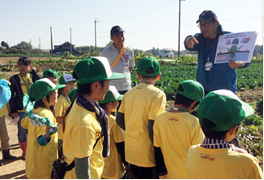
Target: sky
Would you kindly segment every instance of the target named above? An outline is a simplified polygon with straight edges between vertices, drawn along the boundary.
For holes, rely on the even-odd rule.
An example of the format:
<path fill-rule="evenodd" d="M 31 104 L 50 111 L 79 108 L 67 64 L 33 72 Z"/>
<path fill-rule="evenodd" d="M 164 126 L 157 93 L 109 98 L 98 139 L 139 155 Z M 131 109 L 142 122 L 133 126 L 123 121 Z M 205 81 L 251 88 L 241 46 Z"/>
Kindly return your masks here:
<path fill-rule="evenodd" d="M 125 30 L 125 44 L 133 49 L 148 50 L 153 48 L 170 48 L 178 51 L 179 0 L 37 0 L 0 0 L 1 23 L 0 32 L 0 41 L 8 42 L 9 46 L 16 45 L 22 41 L 31 42 L 33 48 L 50 49 L 51 43 L 50 26 L 52 30 L 53 45 L 59 45 L 71 40 L 75 47 L 95 45 L 95 25 L 94 21 L 96 20 L 96 38 L 98 47 L 104 47 L 110 42 L 110 29 L 117 24 Z M 196 34 L 200 31 L 196 23 L 200 13 L 204 10 L 211 10 L 215 12 L 224 30 L 232 32 L 255 31 L 258 33 L 256 44 L 263 45 L 263 4 L 262 0 L 183 0 L 181 2 L 180 50 L 185 50 L 183 43 L 186 36 Z"/>

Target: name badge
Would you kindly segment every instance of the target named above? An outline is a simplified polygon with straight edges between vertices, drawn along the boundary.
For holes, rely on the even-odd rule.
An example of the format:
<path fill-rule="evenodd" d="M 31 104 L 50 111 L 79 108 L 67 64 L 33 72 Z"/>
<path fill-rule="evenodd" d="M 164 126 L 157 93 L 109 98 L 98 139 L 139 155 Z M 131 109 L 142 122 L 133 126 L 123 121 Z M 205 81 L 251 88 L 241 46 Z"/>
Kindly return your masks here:
<path fill-rule="evenodd" d="M 127 62 L 122 62 L 122 66 L 127 67 L 129 66 L 129 63 Z"/>
<path fill-rule="evenodd" d="M 210 70 L 212 67 L 212 62 L 206 62 L 205 67 L 205 71 L 210 71 Z"/>

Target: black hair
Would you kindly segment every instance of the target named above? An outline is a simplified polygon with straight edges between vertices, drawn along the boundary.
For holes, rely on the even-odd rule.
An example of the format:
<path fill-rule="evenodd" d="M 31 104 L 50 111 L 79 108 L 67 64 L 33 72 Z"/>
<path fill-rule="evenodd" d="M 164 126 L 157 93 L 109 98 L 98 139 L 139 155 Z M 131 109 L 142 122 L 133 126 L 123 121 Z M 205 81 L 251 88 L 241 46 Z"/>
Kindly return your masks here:
<path fill-rule="evenodd" d="M 154 70 L 153 67 L 148 67 L 145 72 L 147 74 L 154 74 Z M 157 76 L 150 76 L 142 75 L 140 76 L 144 79 L 154 79 L 152 80 L 156 79 Z"/>
<path fill-rule="evenodd" d="M 65 115 L 63 119 L 63 134 L 65 130 L 65 119 L 66 117 L 69 113 L 74 103 L 74 101 L 72 102 L 71 103 L 68 109 L 66 110 Z"/>
<path fill-rule="evenodd" d="M 77 83 L 77 89 L 76 93 L 82 94 L 85 95 L 83 94 L 87 95 L 91 95 L 92 91 L 91 92 L 91 87 L 92 83 L 88 83 L 84 84 Z M 75 78 L 77 81 L 78 79 L 78 78 L 77 74 L 73 71 L 72 75 L 74 79 Z M 101 83 L 102 88 L 104 88 L 104 79 L 103 81 L 99 81 L 100 85 Z"/>
<path fill-rule="evenodd" d="M 18 59 L 18 63 L 21 62 L 24 64 L 22 65 L 30 66 L 31 64 L 31 59 L 28 57 L 21 57 Z"/>
<path fill-rule="evenodd" d="M 92 83 L 88 83 L 84 84 L 77 83 L 77 87 L 76 96 L 77 98 L 77 94 L 87 95 L 91 95 L 92 91 L 91 92 L 91 87 Z M 69 113 L 72 108 L 72 107 L 74 103 L 74 100 L 66 111 L 65 115 L 63 119 L 63 133 L 65 130 L 65 119 L 66 117 Z M 75 78 L 77 81 L 78 77 L 74 71 L 73 71 L 72 75 L 74 79 Z M 104 79 L 103 81 L 99 81 L 100 85 L 101 83 L 102 89 L 104 86 Z"/>
<path fill-rule="evenodd" d="M 174 104 L 177 104 L 182 105 L 187 108 L 194 102 L 195 102 L 195 100 L 188 98 L 178 93 L 176 95 Z M 178 88 L 178 90 L 183 92 L 184 90 L 181 84 L 180 84 Z M 193 107 L 194 110 L 197 106 L 198 106 L 200 102 L 196 101 L 196 102 Z"/>
<path fill-rule="evenodd" d="M 204 133 L 206 137 L 214 139 L 219 139 L 224 140 L 226 137 L 226 135 L 229 130 L 223 131 L 218 131 L 210 130 L 211 128 L 216 127 L 216 124 L 209 120 L 205 118 L 203 118 L 202 121 L 202 127 L 201 125 L 202 130 Z"/>
<path fill-rule="evenodd" d="M 40 107 L 45 108 L 45 105 L 43 101 L 42 100 L 43 98 L 35 102 L 34 107 L 34 109 L 36 109 Z M 32 102 L 35 101 L 35 98 L 31 97 L 28 99 Z M 46 96 L 48 103 L 50 99 L 49 94 Z"/>
<path fill-rule="evenodd" d="M 58 88 L 58 99 L 62 93 L 63 89 L 64 88 L 60 88 L 59 90 Z"/>
<path fill-rule="evenodd" d="M 99 103 L 99 106 L 104 109 L 106 109 L 106 106 L 108 103 L 103 104 Z"/>

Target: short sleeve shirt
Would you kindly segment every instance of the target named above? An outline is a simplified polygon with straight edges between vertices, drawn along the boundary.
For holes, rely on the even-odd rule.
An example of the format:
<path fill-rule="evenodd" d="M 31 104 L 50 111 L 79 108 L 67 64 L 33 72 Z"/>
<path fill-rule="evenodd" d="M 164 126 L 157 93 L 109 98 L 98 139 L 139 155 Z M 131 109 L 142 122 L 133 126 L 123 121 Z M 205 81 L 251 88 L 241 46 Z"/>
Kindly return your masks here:
<path fill-rule="evenodd" d="M 112 80 L 110 83 L 110 85 L 112 85 L 116 87 L 118 91 L 122 91 L 131 89 L 131 75 L 129 69 L 129 67 L 133 67 L 135 66 L 134 57 L 134 53 L 132 49 L 128 47 L 127 48 L 116 65 L 115 67 L 111 68 L 112 72 L 114 72 L 121 73 L 125 75 L 125 78 L 117 80 Z M 119 54 L 121 50 L 117 50 L 112 43 L 111 45 L 105 48 L 100 54 L 100 56 L 106 57 L 108 59 L 110 66 L 115 60 Z"/>
<path fill-rule="evenodd" d="M 70 99 L 67 98 L 61 95 L 60 96 L 58 99 L 58 101 L 55 105 L 55 117 L 60 117 L 64 118 L 66 112 L 70 105 Z M 63 124 L 59 124 L 58 137 L 59 139 L 63 139 Z"/>
<path fill-rule="evenodd" d="M 124 142 L 124 132 L 116 123 L 115 116 L 111 115 L 108 116 L 109 121 L 110 141 L 110 156 L 106 158 L 104 158 L 104 163 L 105 163 L 103 172 L 102 177 L 102 178 L 109 179 L 120 179 L 124 176 L 125 172 L 123 163 L 122 163 L 120 155 L 118 152 L 116 145 L 116 143 Z"/>
<path fill-rule="evenodd" d="M 71 110 L 67 116 L 67 121 L 63 141 L 63 148 L 64 154 L 67 159 L 67 163 L 69 164 L 73 162 L 74 158 L 81 158 L 90 157 L 90 171 L 91 179 L 100 179 L 103 170 L 104 160 L 103 162 L 102 151 L 103 148 L 102 143 L 102 138 L 100 138 L 94 149 L 93 147 L 96 141 L 101 135 L 102 130 L 100 124 L 96 118 L 96 114 L 87 110 L 80 106 L 75 101 L 73 105 Z M 69 176 L 75 169 L 70 170 L 72 171 L 66 171 L 65 178 L 67 179 L 71 176 Z"/>
<path fill-rule="evenodd" d="M 168 173 L 168 179 L 184 179 L 188 178 L 187 172 L 185 168 L 185 161 L 187 154 L 189 148 L 193 145 L 202 143 L 204 136 L 197 118 L 187 112 L 179 112 L 175 113 L 171 112 L 164 112 L 158 115 L 154 123 L 153 130 L 153 139 L 153 143 L 155 147 L 159 147 L 161 148 L 164 160 Z"/>
<path fill-rule="evenodd" d="M 152 85 L 148 84 L 144 84 L 140 83 L 140 84 L 134 87 L 126 93 L 123 97 L 119 112 L 124 113 L 125 123 L 125 153 L 126 161 L 132 164 L 143 167 L 155 167 L 154 149 L 153 145 L 149 137 L 148 124 L 148 120 L 155 120 L 157 116 L 165 110 L 166 100 L 166 96 L 164 92 Z"/>

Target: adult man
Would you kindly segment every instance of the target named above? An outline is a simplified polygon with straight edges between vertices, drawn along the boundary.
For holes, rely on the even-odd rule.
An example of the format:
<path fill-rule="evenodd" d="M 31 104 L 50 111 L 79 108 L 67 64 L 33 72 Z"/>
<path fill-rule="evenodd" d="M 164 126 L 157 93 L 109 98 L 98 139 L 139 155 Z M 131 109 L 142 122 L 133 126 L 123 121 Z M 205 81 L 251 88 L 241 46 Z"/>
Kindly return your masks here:
<path fill-rule="evenodd" d="M 219 64 L 214 64 L 215 55 L 219 36 L 225 34 L 229 33 L 231 32 L 222 31 L 222 27 L 217 18 L 216 14 L 210 10 L 205 10 L 199 15 L 199 19 L 195 22 L 200 24 L 198 26 L 200 29 L 201 33 L 198 33 L 193 36 L 187 36 L 184 43 L 186 49 L 192 51 L 198 51 L 198 64 L 197 75 L 196 80 L 202 84 L 205 90 L 205 94 L 211 91 L 219 89 L 225 89 L 230 90 L 235 93 L 237 88 L 236 72 L 236 68 L 243 68 L 248 66 L 249 64 L 246 63 L 236 62 L 229 60 L 229 63 Z M 206 66 L 211 68 L 205 68 Z"/>
<path fill-rule="evenodd" d="M 110 37 L 113 42 L 110 46 L 106 47 L 101 53 L 100 56 L 103 56 L 107 58 L 111 67 L 112 72 L 116 72 L 125 74 L 125 78 L 118 80 L 114 80 L 110 82 L 110 84 L 116 87 L 120 94 L 125 94 L 130 88 L 131 90 L 131 72 L 133 68 L 135 65 L 134 58 L 134 54 L 133 50 L 128 47 L 124 46 L 124 40 L 125 42 L 124 33 L 123 35 L 124 30 L 119 26 L 118 25 L 113 27 L 112 28 L 110 32 L 111 37 Z M 123 54 L 120 59 L 119 58 L 117 63 L 113 68 L 113 64 L 121 52 L 123 48 L 127 48 Z"/>

